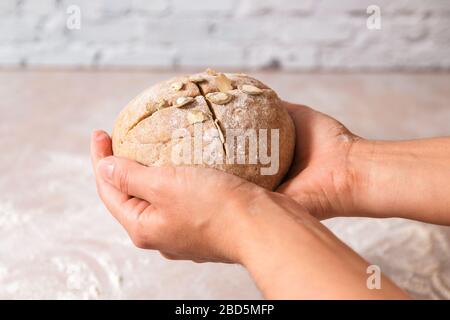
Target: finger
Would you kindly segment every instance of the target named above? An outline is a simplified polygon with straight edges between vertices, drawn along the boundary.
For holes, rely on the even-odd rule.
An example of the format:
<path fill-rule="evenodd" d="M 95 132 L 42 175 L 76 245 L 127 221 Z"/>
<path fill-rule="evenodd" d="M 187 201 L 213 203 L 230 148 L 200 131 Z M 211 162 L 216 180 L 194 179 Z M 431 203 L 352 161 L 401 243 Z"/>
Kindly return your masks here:
<path fill-rule="evenodd" d="M 105 196 L 109 195 L 113 198 L 119 197 L 122 203 L 130 198 L 127 194 L 123 194 L 119 191 L 113 188 L 109 185 L 104 183 L 103 179 L 99 179 L 99 176 L 97 168 L 99 161 L 104 158 L 112 155 L 112 142 L 108 134 L 101 130 L 96 130 L 92 133 L 91 140 L 91 159 L 95 176 L 96 178 L 97 187 L 102 190 L 107 189 L 108 192 L 101 192 Z"/>
<path fill-rule="evenodd" d="M 134 224 L 138 217 L 150 204 L 146 201 L 139 199 L 133 198 L 124 193 L 121 192 L 112 185 L 105 182 L 98 174 L 97 165 L 100 160 L 112 154 L 111 139 L 106 132 L 98 130 L 93 132 L 91 140 L 91 158 L 96 179 L 97 189 L 100 197 L 107 208 L 121 225 L 127 230 L 132 229 Z"/>
<path fill-rule="evenodd" d="M 91 144 L 90 146 L 91 160 L 95 170 L 96 169 L 97 163 L 102 158 L 112 155 L 112 142 L 109 136 L 105 131 L 101 130 L 93 130 L 91 137 Z"/>
<path fill-rule="evenodd" d="M 98 171 L 104 180 L 112 185 L 123 193 L 153 202 L 169 194 L 173 194 L 174 190 L 177 186 L 174 180 L 177 168 L 169 167 L 146 167 L 134 161 L 122 158 L 114 157 L 108 157 L 101 160 L 98 165 Z"/>
<path fill-rule="evenodd" d="M 292 196 L 293 194 L 291 193 L 292 185 L 292 180 L 287 180 L 287 181 L 282 183 L 281 185 L 277 187 L 276 192 L 288 195 L 288 196 Z"/>
<path fill-rule="evenodd" d="M 293 114 L 301 112 L 309 112 L 314 111 L 313 109 L 309 107 L 304 105 L 291 103 L 289 102 L 283 101 L 283 104 L 286 110 L 291 114 Z"/>

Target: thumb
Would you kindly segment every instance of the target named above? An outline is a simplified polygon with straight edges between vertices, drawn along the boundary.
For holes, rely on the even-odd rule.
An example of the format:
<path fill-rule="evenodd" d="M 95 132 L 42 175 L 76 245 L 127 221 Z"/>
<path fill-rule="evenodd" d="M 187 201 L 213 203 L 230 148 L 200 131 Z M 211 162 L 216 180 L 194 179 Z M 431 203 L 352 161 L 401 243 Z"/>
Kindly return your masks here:
<path fill-rule="evenodd" d="M 147 167 L 128 159 L 111 156 L 100 160 L 98 166 L 98 171 L 101 177 L 107 182 L 123 193 L 152 202 L 157 201 L 159 197 L 170 192 L 174 180 L 175 172 L 175 168 L 169 167 Z"/>

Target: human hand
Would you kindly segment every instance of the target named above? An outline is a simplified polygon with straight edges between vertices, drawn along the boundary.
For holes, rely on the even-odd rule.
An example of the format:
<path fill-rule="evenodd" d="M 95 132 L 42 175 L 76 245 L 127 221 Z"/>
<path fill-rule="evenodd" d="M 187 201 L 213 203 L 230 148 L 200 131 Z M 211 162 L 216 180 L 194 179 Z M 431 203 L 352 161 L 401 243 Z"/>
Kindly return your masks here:
<path fill-rule="evenodd" d="M 99 194 L 108 209 L 127 231 L 137 247 L 158 250 L 166 257 L 172 259 L 187 259 L 199 262 L 211 261 L 240 263 L 247 268 L 265 296 L 269 298 L 326 298 L 347 297 L 352 298 L 403 297 L 402 293 L 387 279 L 383 280 L 384 286 L 382 291 L 372 292 L 365 287 L 367 262 L 342 243 L 316 219 L 307 213 L 302 206 L 287 196 L 264 189 L 232 175 L 213 169 L 181 167 L 144 167 L 133 161 L 112 156 L 111 139 L 105 132 L 97 131 L 92 135 L 91 154 Z M 325 276 L 329 281 L 322 281 Z"/>
<path fill-rule="evenodd" d="M 284 103 L 296 126 L 296 148 L 294 161 L 285 181 L 277 191 L 289 196 L 305 207 L 309 213 L 320 219 L 324 219 L 339 216 L 362 216 L 378 218 L 399 217 L 440 224 L 448 225 L 450 220 L 448 212 L 448 191 L 450 144 L 450 137 L 404 141 L 379 141 L 363 139 L 353 134 L 339 122 L 330 117 L 305 106 Z"/>
<path fill-rule="evenodd" d="M 304 206 L 313 215 L 319 219 L 324 219 L 339 215 L 350 215 L 353 210 L 353 188 L 357 181 L 358 177 L 353 170 L 350 164 L 349 157 L 350 152 L 355 143 L 361 139 L 353 134 L 338 121 L 326 115 L 316 111 L 306 106 L 293 104 L 285 102 L 285 106 L 293 119 L 296 129 L 296 148 L 293 163 L 285 181 L 277 191 L 289 196 Z"/>
<path fill-rule="evenodd" d="M 241 263 L 241 250 L 247 226 L 247 219 L 243 209 L 263 189 L 238 177 L 212 169 L 181 167 L 146 167 L 130 160 L 112 156 L 111 139 L 105 132 L 97 131 L 93 133 L 91 144 L 91 156 L 99 195 L 108 209 L 127 231 L 136 246 L 142 248 L 159 250 L 165 257 L 172 259 L 187 259 L 199 262 L 208 261 L 234 262 Z"/>

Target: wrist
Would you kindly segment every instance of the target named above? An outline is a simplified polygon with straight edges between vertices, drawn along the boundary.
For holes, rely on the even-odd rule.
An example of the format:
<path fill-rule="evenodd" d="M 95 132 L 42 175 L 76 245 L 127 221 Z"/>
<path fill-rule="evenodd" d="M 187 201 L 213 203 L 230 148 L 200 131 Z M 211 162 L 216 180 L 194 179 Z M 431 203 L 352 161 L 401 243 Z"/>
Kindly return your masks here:
<path fill-rule="evenodd" d="M 238 249 L 239 257 L 238 262 L 248 269 L 267 259 L 267 253 L 280 249 L 286 246 L 287 240 L 296 240 L 289 243 L 297 243 L 305 232 L 309 232 L 308 229 L 314 228 L 321 224 L 306 212 L 304 208 L 296 202 L 287 196 L 277 193 L 264 190 L 260 190 L 253 194 L 251 199 L 240 208 L 239 234 L 236 238 L 236 242 L 240 244 Z"/>
<path fill-rule="evenodd" d="M 396 142 L 379 141 L 371 140 L 361 140 L 356 142 L 349 155 L 349 167 L 352 173 L 353 178 L 352 197 L 353 206 L 350 212 L 352 216 L 360 216 L 380 218 L 389 217 L 396 215 L 397 200 L 403 197 L 401 190 L 406 190 L 408 185 L 403 185 L 405 176 L 403 171 L 407 169 L 403 160 L 403 153 Z"/>
<path fill-rule="evenodd" d="M 252 240 L 256 230 L 254 223 L 254 212 L 259 210 L 259 206 L 264 196 L 265 190 L 256 187 L 252 189 L 249 183 L 249 187 L 245 185 L 243 191 L 242 187 L 227 196 L 227 200 L 223 205 L 220 211 L 225 220 L 220 223 L 219 230 L 227 231 L 227 235 L 225 241 L 226 246 L 225 250 L 230 257 L 230 261 L 236 263 L 243 265 L 252 244 Z M 231 228 L 226 228 L 227 225 L 232 226 Z M 219 238 L 223 238 L 221 235 Z"/>
<path fill-rule="evenodd" d="M 363 139 L 358 139 L 352 146 L 349 152 L 347 161 L 350 183 L 350 204 L 349 209 L 345 214 L 349 216 L 370 216 L 369 212 L 371 211 L 369 204 L 370 194 L 370 190 L 372 183 L 372 176 L 374 175 L 376 154 L 378 149 L 376 141 Z"/>
<path fill-rule="evenodd" d="M 261 226 L 266 218 L 265 219 L 266 212 L 263 207 L 267 200 L 266 191 L 255 187 L 255 190 L 251 190 L 245 198 L 241 197 L 237 201 L 235 196 L 227 206 L 229 207 L 228 214 L 233 213 L 234 218 L 233 219 L 235 226 L 231 241 L 234 245 L 233 251 L 236 252 L 235 262 L 240 264 L 246 267 L 250 255 L 255 249 L 255 241 L 263 230 Z"/>
<path fill-rule="evenodd" d="M 322 177 L 325 182 L 319 192 L 307 196 L 315 200 L 310 203 L 309 199 L 304 200 L 310 213 L 320 220 L 330 218 L 342 216 L 359 216 L 361 208 L 361 200 L 367 193 L 370 178 L 370 174 L 372 163 L 371 159 L 374 149 L 375 141 L 368 140 L 358 137 L 354 137 L 349 145 L 344 148 L 345 157 L 338 161 L 337 169 L 332 169 L 327 176 Z M 297 201 L 302 203 L 303 201 Z"/>
<path fill-rule="evenodd" d="M 245 225 L 245 229 L 238 241 L 240 245 L 239 256 L 239 263 L 245 267 L 254 280 L 260 290 L 266 298 L 288 298 L 294 296 L 289 292 L 297 287 L 290 283 L 298 271 L 299 260 L 303 260 L 301 252 L 303 244 L 310 242 L 308 238 L 308 223 L 303 221 L 299 216 L 302 207 L 288 197 L 272 192 L 265 191 L 256 195 L 253 201 L 249 202 L 245 209 L 241 225 Z M 296 215 L 291 211 L 296 210 Z"/>

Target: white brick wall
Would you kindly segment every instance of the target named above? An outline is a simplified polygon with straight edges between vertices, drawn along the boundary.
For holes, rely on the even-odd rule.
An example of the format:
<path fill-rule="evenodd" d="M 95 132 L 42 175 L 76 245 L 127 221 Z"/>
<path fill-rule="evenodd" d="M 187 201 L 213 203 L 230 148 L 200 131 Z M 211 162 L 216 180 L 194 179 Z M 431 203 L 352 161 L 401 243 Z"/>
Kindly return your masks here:
<path fill-rule="evenodd" d="M 219 0 L 0 0 L 0 66 L 53 66 L 82 67 L 98 66 L 105 67 L 145 67 L 162 69 L 179 68 L 225 67 L 236 69 L 281 68 L 287 70 L 347 70 L 362 69 L 385 70 L 450 70 L 450 0 Z M 368 30 L 366 26 L 366 7 L 373 4 L 381 8 L 381 30 Z M 81 30 L 66 29 L 67 8 L 71 5 L 77 5 L 81 10 Z"/>

